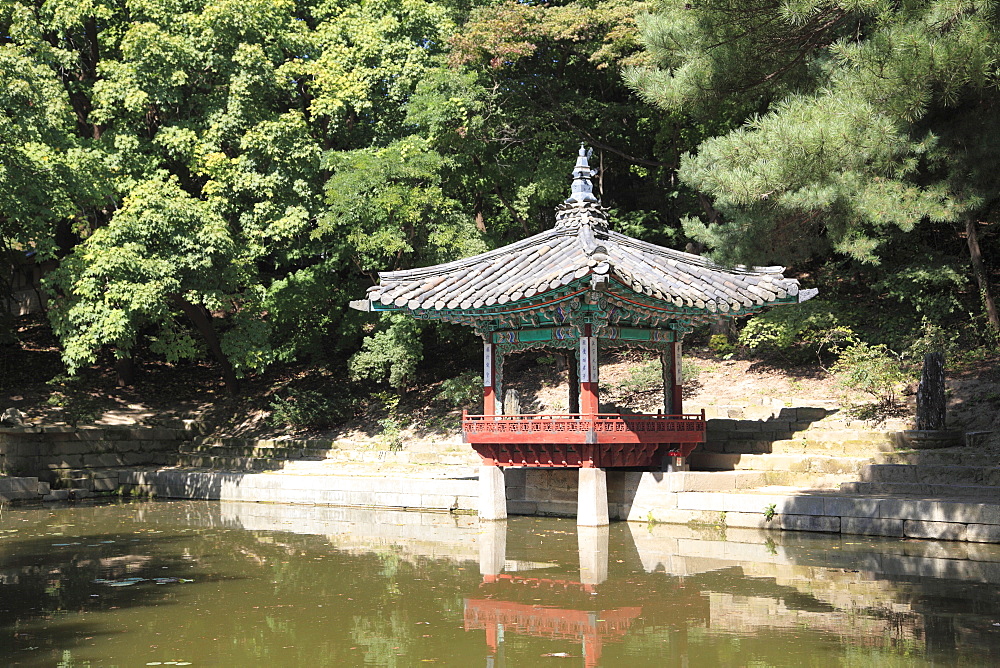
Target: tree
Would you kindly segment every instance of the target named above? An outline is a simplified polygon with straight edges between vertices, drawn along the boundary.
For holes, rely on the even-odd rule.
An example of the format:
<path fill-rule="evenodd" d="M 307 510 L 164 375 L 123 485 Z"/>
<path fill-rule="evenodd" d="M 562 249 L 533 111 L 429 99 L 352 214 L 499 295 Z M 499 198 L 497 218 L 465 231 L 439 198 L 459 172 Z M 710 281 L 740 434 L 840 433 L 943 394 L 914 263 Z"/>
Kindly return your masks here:
<path fill-rule="evenodd" d="M 372 247 L 359 218 L 328 225 L 332 212 L 323 192 L 334 167 L 358 150 L 383 150 L 412 132 L 404 126 L 407 100 L 429 69 L 436 68 L 454 26 L 445 5 L 421 0 L 364 0 L 342 3 L 284 0 L 107 3 L 100 1 L 31 3 L 11 0 L 0 7 L 1 106 L 15 122 L 0 128 L 0 165 L 6 177 L 0 187 L 0 232 L 7 247 L 61 257 L 61 267 L 46 282 L 53 299 L 51 317 L 70 371 L 93 360 L 104 347 L 123 360 L 144 349 L 173 360 L 210 353 L 217 359 L 230 388 L 238 377 L 276 360 L 323 354 L 357 340 L 357 324 L 343 319 L 347 301 L 365 288 L 366 277 L 356 260 Z M 416 241 L 433 237 L 446 245 L 449 234 L 437 220 L 435 236 L 419 230 Z M 426 211 L 430 200 L 413 211 Z"/>
<path fill-rule="evenodd" d="M 1000 139 L 995 131 L 1000 107 L 994 64 L 998 46 L 996 3 L 928 0 L 903 3 L 811 1 L 787 4 L 749 0 L 721 0 L 694 4 L 671 2 L 642 22 L 643 37 L 655 66 L 629 70 L 627 81 L 647 99 L 667 109 L 710 115 L 713 104 L 742 98 L 743 124 L 704 142 L 681 162 L 680 178 L 712 199 L 723 218 L 716 221 L 686 220 L 685 231 L 714 248 L 720 258 L 730 261 L 786 261 L 835 252 L 865 263 L 878 263 L 917 232 L 942 225 L 966 236 L 991 328 L 1000 330 L 978 243 L 977 221 L 994 222 L 1000 209 L 1000 189 L 995 178 Z"/>

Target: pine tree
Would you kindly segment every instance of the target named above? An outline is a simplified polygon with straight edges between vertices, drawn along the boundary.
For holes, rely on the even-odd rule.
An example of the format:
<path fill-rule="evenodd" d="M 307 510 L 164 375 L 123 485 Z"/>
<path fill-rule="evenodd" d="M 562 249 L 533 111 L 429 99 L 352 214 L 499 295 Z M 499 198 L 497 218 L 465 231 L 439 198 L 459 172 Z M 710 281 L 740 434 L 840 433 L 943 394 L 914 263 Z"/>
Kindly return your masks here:
<path fill-rule="evenodd" d="M 710 198 L 723 216 L 716 221 L 686 220 L 685 232 L 712 247 L 723 260 L 787 261 L 831 251 L 868 263 L 878 263 L 889 243 L 922 226 L 947 225 L 968 238 L 976 276 L 992 327 L 1000 330 L 978 244 L 976 222 L 994 222 L 1000 212 L 1000 189 L 996 178 L 1000 148 L 1000 93 L 995 68 L 999 39 L 996 2 L 937 0 L 898 2 L 855 0 L 777 2 L 749 0 L 713 0 L 698 3 L 672 2 L 640 23 L 652 66 L 627 70 L 626 81 L 646 99 L 668 110 L 684 110 L 702 119 L 729 113 L 738 122 L 726 132 L 706 141 L 682 161 L 680 177 Z"/>

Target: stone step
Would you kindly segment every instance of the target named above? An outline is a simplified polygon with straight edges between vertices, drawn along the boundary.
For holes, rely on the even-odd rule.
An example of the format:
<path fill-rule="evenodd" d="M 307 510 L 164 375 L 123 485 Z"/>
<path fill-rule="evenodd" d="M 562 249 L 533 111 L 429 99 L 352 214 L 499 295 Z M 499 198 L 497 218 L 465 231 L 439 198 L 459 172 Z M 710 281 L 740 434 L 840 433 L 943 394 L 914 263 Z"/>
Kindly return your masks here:
<path fill-rule="evenodd" d="M 778 454 L 749 454 L 701 452 L 695 451 L 689 458 L 690 465 L 696 469 L 729 470 L 783 471 L 798 472 L 857 474 L 863 465 L 870 463 L 871 457 L 854 457 L 827 455 L 801 454 L 782 455 Z"/>
<path fill-rule="evenodd" d="M 115 491 L 119 488 L 118 477 L 116 474 L 114 477 L 92 477 L 64 478 L 59 481 L 57 489 L 64 490 L 77 490 L 82 489 L 91 492 L 111 492 Z"/>
<path fill-rule="evenodd" d="M 335 454 L 338 450 L 332 449 L 280 446 L 276 445 L 243 445 L 204 443 L 192 442 L 183 444 L 179 449 L 180 455 L 201 456 L 246 457 L 277 458 L 300 459 L 312 458 L 317 459 L 323 459 Z"/>
<path fill-rule="evenodd" d="M 223 456 L 181 455 L 171 465 L 179 467 L 209 468 L 224 471 L 248 472 L 253 471 L 265 471 L 281 469 L 290 461 L 282 458 Z"/>
<path fill-rule="evenodd" d="M 30 500 L 39 498 L 40 484 L 37 477 L 10 477 L 0 476 L 0 501 Z"/>
<path fill-rule="evenodd" d="M 934 450 L 915 450 L 880 453 L 873 458 L 873 463 L 882 464 L 901 464 L 941 466 L 955 465 L 960 466 L 1000 466 L 1000 455 L 984 453 L 976 448 L 959 447 Z"/>
<path fill-rule="evenodd" d="M 811 455 L 858 457 L 872 457 L 881 452 L 892 452 L 896 448 L 891 442 L 847 441 L 823 441 L 815 442 L 802 439 L 762 440 L 708 440 L 698 451 L 705 452 L 739 454 Z"/>
<path fill-rule="evenodd" d="M 803 421 L 816 422 L 835 414 L 836 409 L 832 407 L 814 406 L 797 406 L 731 405 L 727 406 L 713 405 L 695 405 L 685 406 L 685 412 L 698 412 L 704 410 L 707 419 L 746 419 L 757 420 L 780 419 L 795 421 Z"/>
<path fill-rule="evenodd" d="M 840 485 L 840 492 L 870 496 L 897 495 L 909 495 L 925 497 L 974 497 L 982 499 L 989 499 L 1000 500 L 1000 487 L 983 485 L 970 485 L 926 482 L 846 482 Z"/>
<path fill-rule="evenodd" d="M 853 474 L 830 474 L 781 471 L 691 471 L 673 475 L 672 492 L 699 492 L 749 490 L 771 486 L 790 486 L 821 490 L 839 489 L 843 482 L 854 479 Z"/>
<path fill-rule="evenodd" d="M 477 465 L 481 460 L 471 448 L 465 447 L 433 451 L 412 450 L 405 449 L 397 451 L 370 449 L 325 449 L 252 446 L 247 447 L 226 445 L 194 444 L 183 448 L 174 463 L 181 466 L 208 466 L 202 463 L 207 458 L 216 458 L 220 461 L 230 460 L 234 461 L 259 459 L 271 462 L 285 460 L 289 462 L 306 461 L 360 462 L 394 462 L 401 463 Z M 249 464 L 239 463 L 240 470 L 246 470 Z"/>
<path fill-rule="evenodd" d="M 915 464 L 870 464 L 863 467 L 860 472 L 860 482 L 886 483 L 942 483 L 962 485 L 974 485 L 995 486 L 1000 485 L 1000 467 L 994 466 L 933 465 Z"/>

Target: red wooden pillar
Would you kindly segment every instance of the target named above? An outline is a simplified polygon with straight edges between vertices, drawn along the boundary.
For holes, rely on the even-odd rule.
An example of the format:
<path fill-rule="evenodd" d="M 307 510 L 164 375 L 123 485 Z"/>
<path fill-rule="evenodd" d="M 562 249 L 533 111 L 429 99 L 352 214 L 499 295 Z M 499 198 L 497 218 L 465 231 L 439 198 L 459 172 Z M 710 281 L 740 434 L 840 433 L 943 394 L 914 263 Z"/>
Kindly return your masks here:
<path fill-rule="evenodd" d="M 681 341 L 679 340 L 672 344 L 670 352 L 672 359 L 673 380 L 672 395 L 672 408 L 673 414 L 679 415 L 683 414 L 682 397 L 682 360 Z"/>
<path fill-rule="evenodd" d="M 484 398 L 484 404 L 483 415 L 492 416 L 496 414 L 496 400 L 494 382 L 495 351 L 493 343 L 484 343 L 484 365 L 483 376 Z"/>
<path fill-rule="evenodd" d="M 581 391 L 580 396 L 580 413 L 592 415 L 599 412 L 599 373 L 597 343 L 597 338 L 591 335 L 591 324 L 585 326 L 584 336 L 580 338 L 579 367 L 579 374 Z"/>

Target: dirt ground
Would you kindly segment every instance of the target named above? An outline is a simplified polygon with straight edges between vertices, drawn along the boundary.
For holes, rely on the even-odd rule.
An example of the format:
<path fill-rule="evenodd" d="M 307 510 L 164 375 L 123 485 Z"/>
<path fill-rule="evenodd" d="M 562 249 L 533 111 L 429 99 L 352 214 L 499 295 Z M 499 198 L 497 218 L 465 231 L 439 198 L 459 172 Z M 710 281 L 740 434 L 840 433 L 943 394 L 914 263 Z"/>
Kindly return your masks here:
<path fill-rule="evenodd" d="M 208 362 L 170 365 L 162 362 L 145 362 L 135 387 L 118 387 L 110 358 L 82 370 L 76 378 L 65 377 L 56 342 L 42 319 L 25 319 L 20 326 L 20 345 L 0 347 L 0 410 L 17 407 L 35 424 L 124 424 L 179 426 L 184 419 L 200 419 L 217 434 L 264 437 L 377 435 L 384 414 L 370 408 L 342 428 L 321 432 L 275 428 L 266 421 L 275 390 L 305 377 L 319 386 L 338 380 L 304 367 L 278 367 L 265 376 L 244 380 L 239 396 L 228 396 L 214 367 Z M 814 400 L 846 406 L 869 400 L 842 387 L 835 377 L 819 365 L 784 367 L 755 359 L 722 359 L 703 347 L 692 345 L 684 349 L 686 405 L 693 406 L 754 406 L 769 398 L 784 401 Z M 948 367 L 949 428 L 1000 432 L 1000 355 Z M 635 351 L 604 355 L 601 368 L 602 407 L 606 410 L 653 411 L 662 406 L 662 384 L 656 356 Z M 528 354 L 509 357 L 504 372 L 506 387 L 519 390 L 523 412 L 562 412 L 568 410 L 567 372 L 564 359 L 543 354 Z M 430 385 L 404 393 L 396 414 L 401 427 L 426 435 L 446 437 L 457 429 L 460 411 L 434 403 L 435 387 Z M 902 413 L 912 415 L 916 382 L 903 389 Z M 478 412 L 482 406 L 469 405 L 470 412 Z"/>

